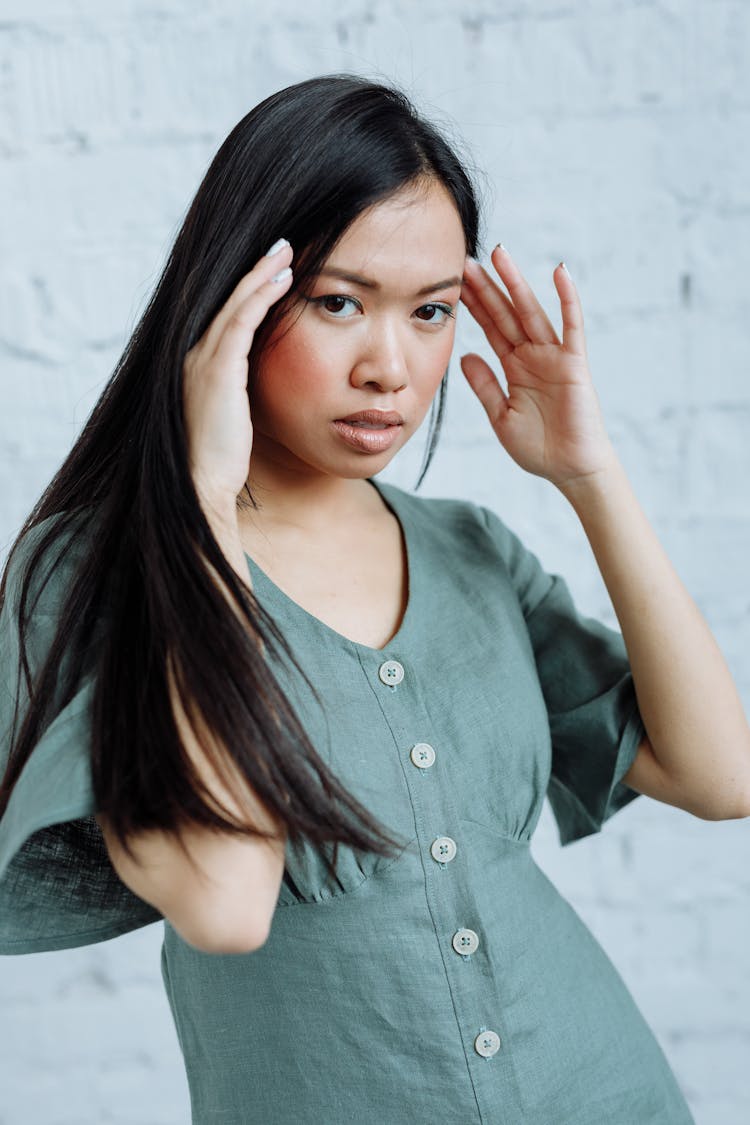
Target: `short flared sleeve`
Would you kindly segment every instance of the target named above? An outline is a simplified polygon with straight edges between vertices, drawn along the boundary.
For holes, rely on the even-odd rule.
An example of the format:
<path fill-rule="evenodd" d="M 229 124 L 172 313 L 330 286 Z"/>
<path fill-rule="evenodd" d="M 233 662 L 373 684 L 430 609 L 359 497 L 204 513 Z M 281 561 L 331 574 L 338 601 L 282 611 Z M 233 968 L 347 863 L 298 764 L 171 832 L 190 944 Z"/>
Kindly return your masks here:
<path fill-rule="evenodd" d="M 91 710 L 94 680 L 83 676 L 74 696 L 52 719 L 24 765 L 0 822 L 0 954 L 18 954 L 63 949 L 101 942 L 163 918 L 153 906 L 134 895 L 120 880 L 111 863 L 96 819 L 90 769 Z M 17 731 L 28 704 L 26 684 L 18 669 L 19 633 L 17 612 L 22 564 L 36 535 L 44 526 L 40 524 L 25 538 L 7 570 L 6 595 L 0 615 L 0 773 L 6 769 L 14 725 L 14 713 L 18 704 Z M 50 648 L 57 622 L 56 613 L 76 552 L 68 551 L 63 565 L 52 566 L 42 561 L 40 574 L 50 574 L 28 622 L 27 651 L 32 683 Z"/>
<path fill-rule="evenodd" d="M 642 794 L 622 783 L 645 736 L 625 644 L 620 633 L 578 612 L 564 578 L 545 571 L 537 558 L 491 509 L 482 508 L 486 525 L 503 557 L 522 609 L 532 646 L 538 677 L 548 712 L 552 749 L 551 772 L 547 794 L 557 825 L 561 846 L 601 830 L 605 821 Z"/>

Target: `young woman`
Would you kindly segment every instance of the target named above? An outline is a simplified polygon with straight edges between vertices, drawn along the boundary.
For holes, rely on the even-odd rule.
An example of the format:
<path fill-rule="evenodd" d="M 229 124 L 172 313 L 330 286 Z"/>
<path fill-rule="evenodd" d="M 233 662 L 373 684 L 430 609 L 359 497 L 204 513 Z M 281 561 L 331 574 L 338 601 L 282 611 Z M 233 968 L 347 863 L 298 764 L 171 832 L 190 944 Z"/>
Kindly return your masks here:
<path fill-rule="evenodd" d="M 194 1122 L 398 1125 L 444 1121 L 551 1125 L 683 1125 L 693 1118 L 659 1045 L 602 947 L 533 861 L 529 845 L 547 795 L 565 845 L 592 832 L 641 793 L 713 820 L 750 813 L 750 734 L 736 691 L 713 638 L 647 525 L 607 436 L 588 369 L 580 299 L 562 263 L 553 273 L 562 313 L 562 342 L 506 249 L 493 249 L 492 272 L 478 264 L 478 206 L 468 174 L 452 147 L 397 89 L 346 74 L 307 80 L 270 96 L 236 125 L 208 169 L 151 300 L 113 376 L 69 456 L 28 518 L 11 551 L 0 592 L 0 732 L 6 769 L 0 794 L 0 953 L 27 953 L 99 942 L 163 918 L 162 972 L 187 1070 Z M 508 385 L 478 356 L 463 356 L 462 368 L 501 444 L 524 470 L 546 477 L 573 505 L 595 551 L 623 636 L 577 613 L 563 579 L 548 574 L 493 510 L 467 500 L 427 499 L 376 479 L 433 409 L 427 464 L 437 435 L 460 301 L 483 328 Z"/>

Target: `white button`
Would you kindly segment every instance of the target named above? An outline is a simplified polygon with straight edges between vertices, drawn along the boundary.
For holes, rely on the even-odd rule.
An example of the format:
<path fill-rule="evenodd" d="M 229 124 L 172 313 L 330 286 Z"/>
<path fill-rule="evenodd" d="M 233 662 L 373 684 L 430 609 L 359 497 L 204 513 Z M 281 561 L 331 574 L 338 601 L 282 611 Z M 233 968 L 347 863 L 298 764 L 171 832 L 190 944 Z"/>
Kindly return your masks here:
<path fill-rule="evenodd" d="M 456 854 L 457 848 L 455 841 L 451 837 L 444 836 L 436 838 L 430 847 L 431 854 L 434 859 L 439 862 L 444 863 L 450 862 Z"/>
<path fill-rule="evenodd" d="M 399 684 L 404 679 L 404 668 L 398 661 L 390 660 L 383 663 L 380 667 L 378 673 L 380 680 L 385 684 L 392 686 Z"/>
<path fill-rule="evenodd" d="M 413 764 L 419 768 L 424 769 L 429 768 L 434 763 L 436 755 L 432 746 L 426 743 L 416 743 L 409 754 Z"/>
<path fill-rule="evenodd" d="M 486 1058 L 492 1057 L 500 1048 L 500 1039 L 496 1032 L 489 1030 L 485 1030 L 478 1035 L 474 1042 L 474 1047 L 478 1054 Z"/>
<path fill-rule="evenodd" d="M 479 944 L 479 939 L 477 933 L 471 929 L 463 928 L 455 932 L 452 941 L 453 948 L 456 952 L 463 955 L 469 955 L 475 952 Z"/>

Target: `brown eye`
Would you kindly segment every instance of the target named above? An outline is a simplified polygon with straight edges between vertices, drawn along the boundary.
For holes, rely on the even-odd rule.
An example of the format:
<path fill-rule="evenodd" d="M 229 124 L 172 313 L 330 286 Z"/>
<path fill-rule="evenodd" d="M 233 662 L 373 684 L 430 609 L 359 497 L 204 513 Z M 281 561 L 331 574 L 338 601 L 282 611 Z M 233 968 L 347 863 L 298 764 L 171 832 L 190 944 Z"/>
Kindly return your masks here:
<path fill-rule="evenodd" d="M 330 312 L 341 312 L 341 305 L 335 308 L 330 307 L 330 302 L 336 303 L 337 302 L 341 302 L 346 303 L 346 298 L 335 295 L 330 295 L 323 298 L 324 307 Z"/>
<path fill-rule="evenodd" d="M 449 319 L 454 318 L 454 313 L 452 307 L 441 303 L 431 303 L 421 307 L 417 312 L 421 312 L 425 310 L 443 313 L 443 319 L 433 317 L 423 322 L 433 324 L 446 323 Z"/>
<path fill-rule="evenodd" d="M 313 298 L 306 298 L 309 303 L 316 305 L 322 308 L 332 316 L 338 319 L 349 319 L 349 316 L 339 316 L 338 313 L 342 311 L 341 304 L 336 306 L 337 301 L 345 306 L 348 303 L 357 306 L 358 302 L 349 297 L 338 294 L 327 294 Z M 328 307 L 330 302 L 334 302 L 334 308 Z"/>

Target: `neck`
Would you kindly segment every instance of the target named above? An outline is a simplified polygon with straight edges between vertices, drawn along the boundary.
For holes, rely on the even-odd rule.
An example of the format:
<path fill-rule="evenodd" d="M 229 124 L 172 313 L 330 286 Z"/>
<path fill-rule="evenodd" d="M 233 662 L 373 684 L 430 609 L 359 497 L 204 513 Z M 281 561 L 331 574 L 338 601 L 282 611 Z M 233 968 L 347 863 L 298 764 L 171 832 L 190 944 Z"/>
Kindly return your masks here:
<path fill-rule="evenodd" d="M 248 507 L 240 510 L 239 518 L 258 526 L 283 525 L 323 532 L 327 528 L 369 513 L 381 503 L 375 490 L 365 478 L 344 478 L 313 470 L 308 466 L 293 466 L 263 457 L 254 445 L 247 481 L 250 490 L 259 508 Z"/>

